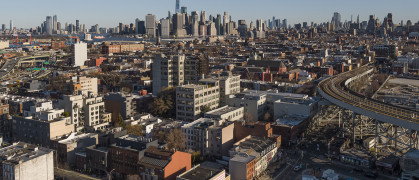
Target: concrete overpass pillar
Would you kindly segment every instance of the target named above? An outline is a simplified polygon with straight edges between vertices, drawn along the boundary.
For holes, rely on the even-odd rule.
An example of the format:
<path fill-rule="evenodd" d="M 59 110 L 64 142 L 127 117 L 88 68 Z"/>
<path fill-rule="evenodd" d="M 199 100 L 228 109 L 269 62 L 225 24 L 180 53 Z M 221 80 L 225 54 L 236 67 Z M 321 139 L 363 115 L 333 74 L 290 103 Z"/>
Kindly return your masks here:
<path fill-rule="evenodd" d="M 355 129 L 356 125 L 355 127 L 356 123 L 355 125 L 356 114 L 354 111 L 352 114 L 352 141 L 354 145 L 355 143 Z"/>
<path fill-rule="evenodd" d="M 375 134 L 374 145 L 375 157 L 377 157 L 378 153 L 377 147 L 378 139 L 378 122 L 375 118 Z"/>

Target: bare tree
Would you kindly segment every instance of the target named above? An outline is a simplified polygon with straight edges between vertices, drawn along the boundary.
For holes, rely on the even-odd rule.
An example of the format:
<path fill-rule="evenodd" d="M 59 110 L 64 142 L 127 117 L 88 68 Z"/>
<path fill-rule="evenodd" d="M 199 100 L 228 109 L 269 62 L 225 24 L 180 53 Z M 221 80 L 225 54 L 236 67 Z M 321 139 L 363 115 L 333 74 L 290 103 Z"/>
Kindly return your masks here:
<path fill-rule="evenodd" d="M 264 116 L 264 121 L 270 121 L 271 116 L 269 112 L 266 112 Z"/>
<path fill-rule="evenodd" d="M 245 112 L 243 116 L 243 120 L 244 119 L 246 123 L 251 123 L 255 122 L 255 120 L 253 116 L 248 112 Z"/>
<path fill-rule="evenodd" d="M 181 130 L 177 128 L 170 131 L 166 139 L 166 142 L 169 149 L 174 150 L 184 150 L 185 146 L 186 139 L 185 139 L 184 135 Z"/>

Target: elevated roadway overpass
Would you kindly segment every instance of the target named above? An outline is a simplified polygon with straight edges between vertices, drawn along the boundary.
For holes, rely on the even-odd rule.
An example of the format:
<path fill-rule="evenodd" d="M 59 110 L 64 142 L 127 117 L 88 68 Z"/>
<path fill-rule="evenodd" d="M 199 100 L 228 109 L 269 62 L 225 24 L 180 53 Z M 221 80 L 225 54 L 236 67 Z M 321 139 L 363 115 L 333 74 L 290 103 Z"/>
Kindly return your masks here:
<path fill-rule="evenodd" d="M 411 149 L 417 149 L 419 146 L 418 136 L 419 126 L 419 112 L 414 110 L 404 108 L 392 105 L 363 96 L 351 90 L 351 84 L 363 77 L 373 75 L 373 66 L 369 65 L 365 65 L 357 69 L 334 76 L 328 78 L 319 83 L 317 90 L 323 99 L 338 107 L 343 110 L 339 114 L 339 125 L 342 119 L 343 130 L 352 132 L 352 142 L 355 142 L 356 136 L 363 140 L 363 136 L 375 136 L 374 148 L 377 154 L 377 149 L 383 149 L 396 155 L 402 154 Z M 350 114 L 347 113 L 349 110 Z"/>

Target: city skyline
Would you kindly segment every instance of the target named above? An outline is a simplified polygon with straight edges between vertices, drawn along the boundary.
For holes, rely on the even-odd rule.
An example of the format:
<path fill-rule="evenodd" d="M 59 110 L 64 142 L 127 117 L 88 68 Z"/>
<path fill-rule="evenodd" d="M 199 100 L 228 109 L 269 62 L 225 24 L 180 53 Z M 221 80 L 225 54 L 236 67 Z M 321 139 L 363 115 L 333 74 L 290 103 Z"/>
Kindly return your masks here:
<path fill-rule="evenodd" d="M 252 1 L 230 1 L 226 2 L 221 0 L 197 2 L 186 0 L 180 0 L 180 6 L 186 6 L 189 12 L 205 10 L 207 12 L 207 16 L 211 15 L 221 14 L 227 10 L 235 21 L 242 19 L 255 22 L 257 18 L 265 20 L 274 16 L 278 19 L 288 19 L 288 24 L 292 25 L 296 23 L 309 22 L 319 23 L 331 21 L 334 12 L 339 12 L 342 16 L 342 22 L 351 20 L 351 14 L 354 17 L 360 16 L 361 21 L 367 21 L 369 15 L 374 14 L 381 22 L 388 13 L 393 13 L 395 23 L 410 20 L 414 23 L 418 21 L 414 12 L 415 5 L 419 5 L 419 1 L 407 0 L 408 2 L 401 3 L 387 0 L 366 2 L 358 0 L 349 2 L 341 1 L 324 0 L 321 2 L 314 2 L 306 0 L 302 0 L 298 2 L 282 2 L 271 0 L 266 0 L 264 4 Z M 126 23 L 130 23 L 134 22 L 136 18 L 145 19 L 146 14 L 152 14 L 156 15 L 156 20 L 167 17 L 167 11 L 175 12 L 176 0 L 163 0 L 158 2 L 145 0 L 138 1 L 128 0 L 124 4 L 115 6 L 105 2 L 91 1 L 85 2 L 78 0 L 64 6 L 51 0 L 41 0 L 36 2 L 30 1 L 23 4 L 15 2 L 10 2 L 4 3 L 8 8 L 3 11 L 6 15 L 0 17 L 0 24 L 7 24 L 12 19 L 16 28 L 33 28 L 38 26 L 44 21 L 46 16 L 50 16 L 56 14 L 59 22 L 75 23 L 76 19 L 81 23 L 90 26 L 98 23 L 100 27 L 116 27 L 119 22 Z M 19 9 L 25 9 L 25 13 L 19 13 Z M 46 10 L 38 11 L 41 6 Z M 405 6 L 402 4 L 410 4 L 410 6 Z M 249 13 L 250 10 L 255 13 Z M 317 14 L 313 17 L 311 14 Z"/>

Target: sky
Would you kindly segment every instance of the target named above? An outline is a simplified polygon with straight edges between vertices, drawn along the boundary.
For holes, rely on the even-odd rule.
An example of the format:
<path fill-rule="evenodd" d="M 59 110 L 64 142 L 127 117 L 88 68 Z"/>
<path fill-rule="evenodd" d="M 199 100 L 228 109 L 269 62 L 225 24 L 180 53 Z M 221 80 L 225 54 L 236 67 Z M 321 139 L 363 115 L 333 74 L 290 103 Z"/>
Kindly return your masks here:
<path fill-rule="evenodd" d="M 342 21 L 350 20 L 352 14 L 354 22 L 359 13 L 361 21 L 368 20 L 369 14 L 375 14 L 381 21 L 389 12 L 393 13 L 393 21 L 398 24 L 402 20 L 407 21 L 418 22 L 419 18 L 419 0 L 181 0 L 181 6 L 186 6 L 189 12 L 205 10 L 208 16 L 211 14 L 215 17 L 217 13 L 223 14 L 224 11 L 228 11 L 234 21 L 243 19 L 249 22 L 258 19 L 270 19 L 274 16 L 278 19 L 288 19 L 288 24 L 292 24 L 306 22 L 311 22 L 318 23 L 330 21 L 334 12 L 339 12 L 342 17 Z M 157 19 L 166 18 L 170 10 L 173 14 L 175 10 L 175 0 L 8 0 L 1 3 L 2 8 L 0 12 L 0 24 L 5 24 L 9 29 L 9 23 L 12 19 L 16 28 L 29 28 L 38 26 L 44 21 L 46 16 L 56 14 L 63 27 L 66 22 L 75 24 L 76 19 L 80 20 L 80 24 L 86 24 L 86 28 L 98 23 L 100 27 L 117 27 L 119 22 L 126 24 L 133 23 L 136 18 L 144 20 L 146 14 L 155 14 Z"/>

